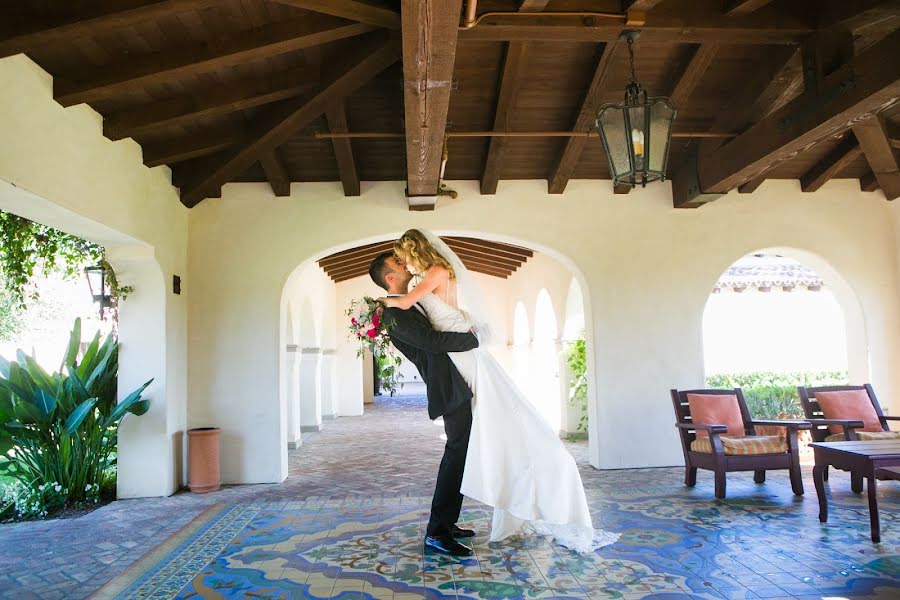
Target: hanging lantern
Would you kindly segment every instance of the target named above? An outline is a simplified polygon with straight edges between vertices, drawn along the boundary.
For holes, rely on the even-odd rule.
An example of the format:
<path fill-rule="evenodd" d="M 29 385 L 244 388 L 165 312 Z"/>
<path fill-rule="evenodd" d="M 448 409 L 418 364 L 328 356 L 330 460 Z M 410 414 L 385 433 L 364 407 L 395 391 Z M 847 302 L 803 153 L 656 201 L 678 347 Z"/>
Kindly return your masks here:
<path fill-rule="evenodd" d="M 616 185 L 643 186 L 652 181 L 665 180 L 672 125 L 676 112 L 669 99 L 664 97 L 648 97 L 646 92 L 635 79 L 633 44 L 638 32 L 627 32 L 622 36 L 626 39 L 630 59 L 631 79 L 625 90 L 624 103 L 604 104 L 599 110 L 596 122 L 609 163 L 610 173 Z"/>
<path fill-rule="evenodd" d="M 103 320 L 104 316 L 104 309 L 112 307 L 112 298 L 109 289 L 108 280 L 106 276 L 106 269 L 101 265 L 96 266 L 89 266 L 84 269 L 92 297 L 93 301 L 99 303 L 99 309 L 100 319 Z"/>

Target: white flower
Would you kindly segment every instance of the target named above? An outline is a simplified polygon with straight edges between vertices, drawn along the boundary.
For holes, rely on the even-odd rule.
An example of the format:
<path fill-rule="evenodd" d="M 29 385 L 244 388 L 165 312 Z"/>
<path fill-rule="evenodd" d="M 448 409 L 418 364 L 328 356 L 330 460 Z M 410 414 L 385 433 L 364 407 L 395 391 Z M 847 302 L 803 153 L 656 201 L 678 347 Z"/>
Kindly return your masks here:
<path fill-rule="evenodd" d="M 56 492 L 60 492 L 62 490 L 62 486 L 58 484 L 57 483 L 54 487 L 54 488 Z"/>
<path fill-rule="evenodd" d="M 92 488 L 93 487 L 89 484 L 88 483 L 85 487 L 85 491 L 90 491 Z"/>

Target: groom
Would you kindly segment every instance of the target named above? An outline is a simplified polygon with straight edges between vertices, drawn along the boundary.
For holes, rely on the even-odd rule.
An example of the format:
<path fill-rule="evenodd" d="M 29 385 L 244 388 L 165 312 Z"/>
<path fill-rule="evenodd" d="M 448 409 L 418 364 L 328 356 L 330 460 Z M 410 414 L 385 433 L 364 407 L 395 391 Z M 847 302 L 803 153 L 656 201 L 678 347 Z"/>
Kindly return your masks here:
<path fill-rule="evenodd" d="M 382 319 L 387 325 L 393 345 L 416 366 L 427 387 L 429 418 L 435 419 L 442 416 L 447 440 L 437 479 L 425 541 L 426 548 L 454 556 L 469 556 L 473 554 L 472 549 L 454 539 L 475 536 L 475 531 L 460 528 L 455 524 L 459 517 L 463 498 L 460 492 L 472 421 L 471 402 L 473 394 L 447 353 L 467 351 L 478 347 L 478 339 L 471 333 L 436 332 L 431 325 L 423 310 L 417 305 L 409 309 L 385 308 Z M 406 295 L 412 275 L 406 270 L 406 265 L 391 252 L 385 252 L 374 259 L 370 265 L 369 274 L 373 281 L 391 295 Z"/>

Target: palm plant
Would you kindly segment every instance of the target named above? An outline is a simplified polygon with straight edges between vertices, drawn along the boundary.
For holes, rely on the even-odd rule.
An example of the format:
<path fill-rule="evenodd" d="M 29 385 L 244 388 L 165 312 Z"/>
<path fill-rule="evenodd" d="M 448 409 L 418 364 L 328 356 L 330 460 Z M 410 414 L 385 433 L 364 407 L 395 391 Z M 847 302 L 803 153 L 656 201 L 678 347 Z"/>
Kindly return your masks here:
<path fill-rule="evenodd" d="M 0 456 L 6 456 L 8 460 L 0 463 L 0 472 L 33 489 L 45 484 L 57 484 L 68 491 L 68 502 L 77 502 L 85 499 L 90 490 L 97 490 L 115 467 L 118 425 L 127 413 L 142 415 L 149 409 L 149 401 L 140 396 L 152 379 L 116 404 L 118 355 L 118 343 L 111 333 L 101 344 L 99 331 L 79 359 L 78 353 L 81 337 L 80 318 L 75 323 L 60 372 L 49 374 L 30 356 L 18 350 L 16 362 L 0 358 Z"/>

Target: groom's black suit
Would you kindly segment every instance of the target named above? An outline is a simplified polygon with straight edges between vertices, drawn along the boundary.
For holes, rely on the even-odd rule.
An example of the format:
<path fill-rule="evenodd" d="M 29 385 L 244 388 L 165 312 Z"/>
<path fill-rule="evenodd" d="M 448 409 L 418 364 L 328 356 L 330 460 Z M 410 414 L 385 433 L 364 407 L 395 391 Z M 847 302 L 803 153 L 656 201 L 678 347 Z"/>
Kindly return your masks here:
<path fill-rule="evenodd" d="M 410 309 L 386 308 L 383 314 L 392 342 L 417 368 L 427 388 L 429 418 L 443 417 L 447 441 L 438 474 L 427 533 L 428 536 L 449 536 L 451 526 L 458 521 L 463 498 L 460 491 L 472 421 L 471 404 L 472 392 L 447 353 L 468 351 L 478 347 L 478 339 L 471 333 L 438 332 L 433 328 L 425 315 L 415 307 Z"/>

